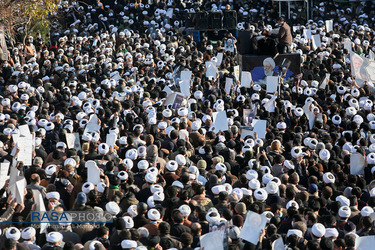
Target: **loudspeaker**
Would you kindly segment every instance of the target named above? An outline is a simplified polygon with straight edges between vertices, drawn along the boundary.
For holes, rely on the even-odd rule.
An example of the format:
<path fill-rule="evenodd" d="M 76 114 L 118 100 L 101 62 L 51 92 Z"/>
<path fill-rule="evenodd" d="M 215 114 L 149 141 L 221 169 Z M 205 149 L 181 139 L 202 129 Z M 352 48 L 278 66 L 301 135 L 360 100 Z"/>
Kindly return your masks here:
<path fill-rule="evenodd" d="M 185 27 L 192 28 L 194 28 L 196 23 L 196 13 L 185 13 L 185 23 L 186 23 Z"/>
<path fill-rule="evenodd" d="M 209 22 L 209 29 L 218 30 L 222 29 L 222 12 L 212 12 L 210 13 Z"/>
<path fill-rule="evenodd" d="M 198 30 L 207 30 L 208 28 L 209 20 L 209 16 L 208 12 L 198 12 L 196 15 L 195 29 Z"/>
<path fill-rule="evenodd" d="M 237 15 L 236 11 L 231 10 L 229 11 L 225 11 L 223 12 L 224 16 L 223 21 L 223 28 L 226 29 L 230 30 L 238 28 L 237 27 Z"/>

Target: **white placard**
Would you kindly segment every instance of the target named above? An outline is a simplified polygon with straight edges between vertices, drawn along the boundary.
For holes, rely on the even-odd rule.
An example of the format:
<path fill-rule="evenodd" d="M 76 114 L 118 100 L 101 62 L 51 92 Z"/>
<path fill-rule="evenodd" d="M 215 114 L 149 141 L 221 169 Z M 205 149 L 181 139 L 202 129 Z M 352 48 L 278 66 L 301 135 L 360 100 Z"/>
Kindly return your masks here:
<path fill-rule="evenodd" d="M 326 75 L 324 79 L 319 87 L 319 89 L 325 89 L 328 84 L 328 82 L 330 78 L 330 74 L 328 73 L 326 73 Z"/>
<path fill-rule="evenodd" d="M 241 129 L 241 139 L 244 139 L 246 136 L 251 135 L 249 136 L 254 136 L 254 132 L 250 130 L 246 129 Z"/>
<path fill-rule="evenodd" d="M 99 131 L 101 127 L 100 126 L 98 123 L 99 120 L 96 114 L 93 114 L 90 118 L 90 119 L 87 125 L 86 126 L 85 131 L 83 132 L 88 133 L 95 132 Z"/>
<path fill-rule="evenodd" d="M 26 184 L 26 179 L 23 177 L 21 177 L 17 180 L 16 185 L 16 202 L 20 204 L 22 204 L 24 201 L 25 190 Z"/>
<path fill-rule="evenodd" d="M 282 237 L 279 238 L 272 243 L 272 250 L 285 250 L 285 247 Z"/>
<path fill-rule="evenodd" d="M 240 74 L 240 70 L 239 65 L 235 66 L 234 67 L 234 72 L 233 73 L 236 79 L 237 82 L 239 79 Z"/>
<path fill-rule="evenodd" d="M 364 175 L 365 159 L 365 157 L 359 153 L 355 152 L 350 155 L 350 174 L 357 175 Z"/>
<path fill-rule="evenodd" d="M 9 169 L 10 163 L 7 161 L 3 163 L 0 163 L 0 189 L 4 187 L 5 183 L 9 178 L 10 180 L 10 176 L 8 176 Z"/>
<path fill-rule="evenodd" d="M 201 249 L 208 250 L 215 250 L 224 249 L 223 241 L 224 237 L 224 230 L 219 230 L 208 233 L 204 234 L 205 235 L 200 236 L 200 245 Z"/>
<path fill-rule="evenodd" d="M 170 18 L 170 20 L 173 16 L 173 8 L 169 8 L 166 13 L 166 16 Z"/>
<path fill-rule="evenodd" d="M 266 79 L 266 85 L 267 83 L 266 89 L 267 93 L 273 93 L 277 92 L 279 81 L 279 77 L 277 76 L 267 76 Z"/>
<path fill-rule="evenodd" d="M 206 68 L 206 76 L 207 78 L 211 78 L 216 79 L 217 77 L 218 70 L 216 66 L 213 62 L 209 62 L 207 61 L 205 62 Z"/>
<path fill-rule="evenodd" d="M 230 95 L 232 84 L 233 86 L 233 78 L 227 77 L 226 78 L 225 89 L 227 94 Z"/>
<path fill-rule="evenodd" d="M 114 147 L 117 137 L 116 134 L 107 134 L 106 139 L 106 144 L 111 147 Z"/>
<path fill-rule="evenodd" d="M 172 94 L 172 90 L 167 86 L 165 86 L 163 90 L 163 91 L 167 93 L 167 97 L 168 96 L 171 94 Z"/>
<path fill-rule="evenodd" d="M 268 102 L 264 104 L 264 109 L 265 107 L 266 111 L 271 112 L 275 112 L 275 107 L 274 103 L 277 97 L 278 96 L 273 95 L 271 99 Z"/>
<path fill-rule="evenodd" d="M 117 93 L 117 95 L 115 95 L 115 99 L 121 102 L 124 101 L 127 94 L 128 93 L 123 92 L 121 93 Z"/>
<path fill-rule="evenodd" d="M 216 66 L 219 67 L 220 67 L 221 64 L 223 59 L 223 53 L 218 53 L 216 57 L 217 59 Z"/>
<path fill-rule="evenodd" d="M 191 83 L 192 71 L 182 71 L 181 74 L 181 80 L 182 80 L 180 84 L 180 89 L 182 94 L 186 97 L 190 97 L 191 93 L 190 94 Z"/>
<path fill-rule="evenodd" d="M 39 190 L 33 189 L 32 190 L 33 194 L 34 202 L 36 205 L 36 211 L 39 212 L 45 212 L 46 210 L 43 199 L 42 195 Z M 49 225 L 49 223 L 40 223 L 40 233 L 45 233 L 46 229 Z M 45 220 L 46 221 L 48 221 L 47 217 Z M 43 219 L 42 221 L 44 221 Z"/>
<path fill-rule="evenodd" d="M 311 39 L 312 38 L 312 34 L 310 29 L 304 29 L 303 31 L 303 35 L 305 39 Z"/>
<path fill-rule="evenodd" d="M 333 20 L 327 20 L 325 21 L 326 31 L 327 33 L 331 31 L 333 31 Z"/>
<path fill-rule="evenodd" d="M 244 71 L 242 71 L 241 74 L 241 86 L 242 86 L 246 88 L 250 88 L 251 86 L 252 77 L 250 72 Z"/>
<path fill-rule="evenodd" d="M 30 135 L 30 131 L 28 125 L 22 125 L 18 127 L 19 131 L 21 136 L 26 136 Z"/>
<path fill-rule="evenodd" d="M 375 60 L 375 53 L 371 50 L 369 50 L 369 59 L 374 60 Z"/>
<path fill-rule="evenodd" d="M 313 50 L 317 50 L 316 49 L 321 47 L 321 39 L 319 34 L 315 35 L 313 35 L 312 38 L 312 46 Z"/>
<path fill-rule="evenodd" d="M 75 136 L 74 134 L 70 133 L 66 133 L 65 135 L 68 149 L 74 148 Z"/>
<path fill-rule="evenodd" d="M 347 49 L 349 53 L 352 51 L 352 43 L 350 39 L 349 38 L 345 38 L 344 41 L 344 49 Z"/>
<path fill-rule="evenodd" d="M 20 149 L 19 154 L 18 152 L 17 159 L 18 161 L 22 161 L 25 166 L 31 166 L 32 164 L 32 159 L 33 147 L 31 146 L 33 143 L 33 138 L 31 134 L 27 135 L 29 136 L 21 136 L 18 138 L 18 142 L 17 144 Z"/>
<path fill-rule="evenodd" d="M 366 250 L 373 249 L 373 247 L 375 244 L 375 235 L 370 235 L 372 236 L 366 236 L 358 237 L 356 238 L 355 247 L 356 250 Z"/>
<path fill-rule="evenodd" d="M 258 243 L 261 230 L 264 229 L 267 222 L 267 219 L 263 216 L 251 211 L 250 210 L 247 214 L 243 227 L 240 233 L 239 237 L 255 245 L 259 244 Z"/>
<path fill-rule="evenodd" d="M 219 132 L 220 131 L 227 131 L 228 129 L 228 125 L 226 111 L 220 111 L 219 113 L 218 111 L 216 117 L 214 117 L 214 122 L 213 124 L 214 128 L 214 132 L 215 134 Z"/>
<path fill-rule="evenodd" d="M 264 139 L 266 135 L 267 121 L 268 120 L 263 120 L 253 119 L 252 123 L 253 125 L 253 132 L 256 132 L 258 137 L 259 138 Z"/>
<path fill-rule="evenodd" d="M 95 161 L 90 160 L 86 162 L 85 166 L 87 169 L 87 181 L 92 183 L 95 185 L 97 185 L 100 181 L 100 170 L 97 165 Z"/>

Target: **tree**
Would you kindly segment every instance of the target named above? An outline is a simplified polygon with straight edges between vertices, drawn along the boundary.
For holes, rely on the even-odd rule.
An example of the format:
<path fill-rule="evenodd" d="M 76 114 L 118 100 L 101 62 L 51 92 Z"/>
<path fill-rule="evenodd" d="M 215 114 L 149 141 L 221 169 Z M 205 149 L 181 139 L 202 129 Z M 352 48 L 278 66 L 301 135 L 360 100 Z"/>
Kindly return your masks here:
<path fill-rule="evenodd" d="M 49 26 L 49 22 L 50 18 L 57 10 L 59 0 L 0 0 L 0 23 L 3 27 L 5 33 L 9 40 L 15 40 L 15 36 L 19 27 L 23 27 L 25 33 L 25 37 L 38 27 L 45 25 Z"/>

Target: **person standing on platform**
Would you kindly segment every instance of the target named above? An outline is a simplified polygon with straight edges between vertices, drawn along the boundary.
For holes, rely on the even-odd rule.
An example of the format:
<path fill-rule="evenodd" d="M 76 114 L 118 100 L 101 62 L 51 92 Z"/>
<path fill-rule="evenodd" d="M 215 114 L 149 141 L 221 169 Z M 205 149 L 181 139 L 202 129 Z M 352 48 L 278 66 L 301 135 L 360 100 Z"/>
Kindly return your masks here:
<path fill-rule="evenodd" d="M 286 23 L 283 17 L 279 17 L 277 20 L 278 25 L 280 28 L 278 33 L 276 34 L 272 34 L 271 32 L 267 32 L 266 35 L 273 38 L 278 38 L 279 40 L 277 47 L 278 51 L 278 53 L 282 54 L 291 53 L 292 49 L 291 47 L 292 41 L 292 37 L 291 30 L 290 26 Z"/>

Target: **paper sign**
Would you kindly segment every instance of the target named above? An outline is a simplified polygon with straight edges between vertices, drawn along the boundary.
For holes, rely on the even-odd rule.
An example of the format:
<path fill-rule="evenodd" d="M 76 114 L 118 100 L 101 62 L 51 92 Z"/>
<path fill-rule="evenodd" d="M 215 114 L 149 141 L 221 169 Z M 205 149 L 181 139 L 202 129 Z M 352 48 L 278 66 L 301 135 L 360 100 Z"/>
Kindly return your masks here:
<path fill-rule="evenodd" d="M 182 94 L 186 97 L 190 97 L 191 93 L 190 94 L 191 83 L 192 71 L 182 71 L 181 74 L 181 80 L 182 80 L 180 84 L 180 89 Z"/>
<path fill-rule="evenodd" d="M 123 92 L 121 93 L 117 93 L 117 95 L 115 95 L 115 99 L 121 102 L 125 100 L 127 93 Z"/>
<path fill-rule="evenodd" d="M 99 120 L 96 114 L 93 114 L 90 118 L 90 119 L 87 125 L 86 126 L 84 133 L 88 133 L 95 132 L 99 131 L 101 127 L 100 126 L 99 124 L 98 126 L 98 120 Z"/>
<path fill-rule="evenodd" d="M 236 79 L 237 82 L 239 80 L 240 72 L 239 65 L 235 66 L 234 67 L 234 75 Z"/>
<path fill-rule="evenodd" d="M 374 60 L 375 60 L 375 53 L 371 50 L 369 50 L 369 59 Z"/>
<path fill-rule="evenodd" d="M 313 50 L 317 50 L 316 49 L 321 47 L 321 39 L 319 34 L 317 35 L 313 35 L 312 38 L 312 46 Z"/>
<path fill-rule="evenodd" d="M 244 86 L 246 88 L 250 88 L 251 86 L 252 77 L 250 72 L 242 71 L 241 74 L 241 86 Z"/>
<path fill-rule="evenodd" d="M 33 194 L 34 202 L 36 205 L 36 211 L 41 212 L 45 212 L 46 210 L 43 199 L 42 195 L 39 190 L 33 189 L 32 190 Z M 44 223 L 40 223 L 40 233 L 45 233 L 46 229 L 49 225 L 49 223 Z M 45 221 L 47 221 L 48 222 L 48 218 L 45 218 Z M 40 220 L 43 222 L 44 220 Z"/>
<path fill-rule="evenodd" d="M 166 99 L 164 104 L 166 105 L 164 106 L 168 106 L 170 104 L 172 105 L 176 95 L 178 94 L 176 92 L 172 92 L 172 93 L 168 95 Z"/>
<path fill-rule="evenodd" d="M 240 233 L 239 237 L 255 245 L 259 244 L 258 243 L 261 230 L 264 229 L 265 226 L 267 222 L 267 219 L 263 216 L 251 211 L 250 210 L 247 214 L 243 227 Z"/>
<path fill-rule="evenodd" d="M 106 139 L 106 144 L 111 147 L 114 147 L 117 137 L 116 134 L 107 134 Z"/>
<path fill-rule="evenodd" d="M 272 243 L 272 250 L 285 250 L 285 248 L 284 243 L 282 238 L 281 237 L 279 238 Z"/>
<path fill-rule="evenodd" d="M 170 18 L 171 19 L 172 19 L 173 13 L 173 8 L 169 8 L 166 13 L 166 16 Z"/>
<path fill-rule="evenodd" d="M 303 35 L 305 39 L 311 39 L 312 38 L 312 34 L 310 29 L 304 29 L 303 31 Z"/>
<path fill-rule="evenodd" d="M 87 181 L 92 183 L 95 185 L 97 185 L 100 181 L 100 170 L 97 165 L 95 161 L 94 161 L 91 160 L 86 162 L 85 166 L 87 169 Z"/>
<path fill-rule="evenodd" d="M 18 138 L 18 142 L 17 144 L 20 149 L 19 154 L 18 152 L 17 159 L 18 161 L 22 161 L 25 166 L 31 166 L 32 164 L 32 159 L 33 147 L 31 146 L 33 143 L 33 139 L 31 134 L 27 135 L 29 136 L 21 136 Z"/>
<path fill-rule="evenodd" d="M 21 204 L 22 203 L 24 202 L 25 189 L 26 185 L 26 179 L 23 177 L 21 177 L 17 180 L 16 185 L 16 202 Z"/>
<path fill-rule="evenodd" d="M 167 93 L 167 97 L 168 96 L 173 93 L 172 92 L 172 91 L 168 86 L 164 86 L 166 87 L 162 90 Z"/>
<path fill-rule="evenodd" d="M 207 61 L 205 62 L 206 68 L 206 77 L 210 79 L 212 79 L 210 78 L 216 79 L 217 77 L 218 70 L 216 66 L 213 62 L 209 62 Z"/>
<path fill-rule="evenodd" d="M 326 73 L 326 75 L 324 79 L 319 87 L 319 89 L 325 89 L 328 84 L 328 82 L 330 78 L 330 74 L 328 73 Z"/>
<path fill-rule="evenodd" d="M 275 112 L 275 107 L 274 103 L 277 97 L 278 96 L 272 96 L 272 98 L 265 104 L 264 105 L 264 109 L 265 107 L 266 111 L 271 112 Z"/>
<path fill-rule="evenodd" d="M 355 152 L 350 155 L 350 174 L 357 175 L 364 175 L 365 159 L 365 157 L 359 153 Z"/>
<path fill-rule="evenodd" d="M 373 235 L 369 236 L 365 236 L 359 237 L 356 238 L 355 247 L 356 250 L 364 250 L 373 249 L 373 247 L 375 244 L 375 236 Z"/>
<path fill-rule="evenodd" d="M 214 122 L 213 124 L 214 128 L 214 132 L 215 134 L 219 132 L 220 131 L 227 131 L 228 129 L 228 125 L 226 111 L 220 111 L 219 113 L 218 111 L 216 117 L 214 117 Z"/>
<path fill-rule="evenodd" d="M 249 126 L 252 122 L 256 115 L 257 111 L 255 107 L 252 109 L 244 109 L 243 112 L 243 118 L 244 124 L 245 126 Z"/>
<path fill-rule="evenodd" d="M 226 77 L 225 89 L 227 94 L 230 95 L 231 88 L 233 84 L 233 79 L 228 77 Z"/>
<path fill-rule="evenodd" d="M 7 161 L 8 162 L 0 163 L 0 188 L 4 187 L 6 180 L 8 180 L 10 177 L 8 175 L 10 163 Z"/>
<path fill-rule="evenodd" d="M 74 147 L 77 151 L 82 150 L 81 145 L 79 133 L 73 133 L 73 134 L 75 137 L 74 143 Z"/>
<path fill-rule="evenodd" d="M 267 76 L 266 81 L 266 85 L 267 83 L 266 89 L 267 93 L 273 93 L 277 92 L 279 81 L 279 77 L 277 76 Z"/>
<path fill-rule="evenodd" d="M 333 31 L 333 20 L 327 20 L 325 21 L 326 31 L 327 33 L 331 31 Z"/>
<path fill-rule="evenodd" d="M 216 66 L 219 67 L 220 67 L 221 64 L 223 59 L 223 53 L 218 53 L 216 58 L 217 58 Z"/>
<path fill-rule="evenodd" d="M 172 109 L 178 109 L 180 108 L 182 103 L 184 99 L 184 95 L 181 93 L 176 93 L 175 97 L 172 104 Z"/>
<path fill-rule="evenodd" d="M 266 120 L 261 120 L 253 119 L 252 123 L 253 125 L 253 131 L 257 133 L 258 137 L 259 138 L 264 139 L 266 134 L 267 122 Z"/>
<path fill-rule="evenodd" d="M 19 131 L 20 131 L 20 135 L 25 136 L 30 135 L 30 131 L 28 125 L 22 125 L 18 127 Z"/>
<path fill-rule="evenodd" d="M 74 134 L 70 133 L 66 133 L 65 135 L 68 149 L 74 148 L 75 136 Z"/>
<path fill-rule="evenodd" d="M 344 49 L 348 50 L 348 52 L 351 52 L 352 50 L 352 43 L 350 39 L 349 38 L 345 38 L 344 41 Z"/>
<path fill-rule="evenodd" d="M 243 139 L 247 136 L 249 135 L 253 137 L 254 136 L 254 132 L 251 130 L 245 129 L 241 129 L 241 139 Z"/>
<path fill-rule="evenodd" d="M 213 250 L 224 249 L 223 241 L 224 235 L 224 230 L 218 230 L 209 233 L 203 234 L 205 235 L 200 236 L 200 249 L 209 250 Z"/>

